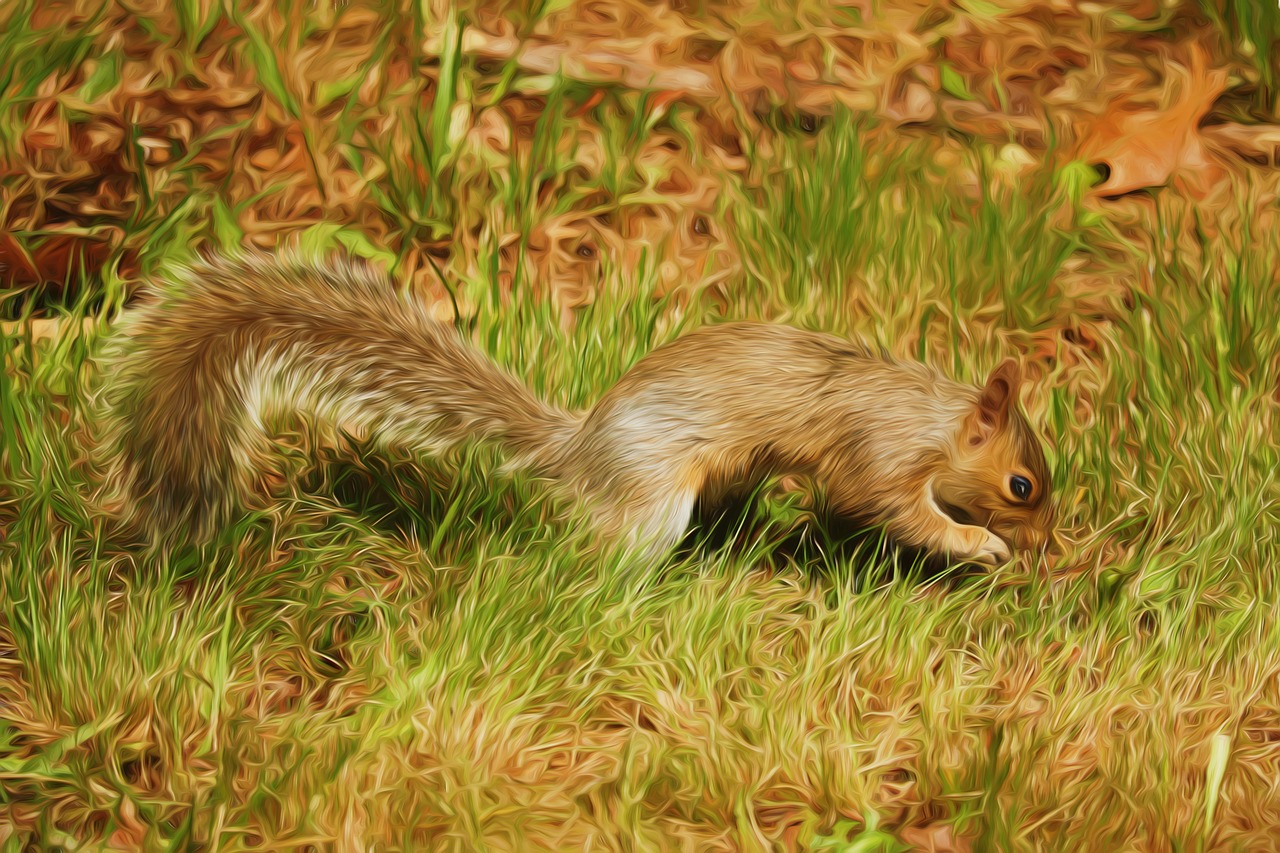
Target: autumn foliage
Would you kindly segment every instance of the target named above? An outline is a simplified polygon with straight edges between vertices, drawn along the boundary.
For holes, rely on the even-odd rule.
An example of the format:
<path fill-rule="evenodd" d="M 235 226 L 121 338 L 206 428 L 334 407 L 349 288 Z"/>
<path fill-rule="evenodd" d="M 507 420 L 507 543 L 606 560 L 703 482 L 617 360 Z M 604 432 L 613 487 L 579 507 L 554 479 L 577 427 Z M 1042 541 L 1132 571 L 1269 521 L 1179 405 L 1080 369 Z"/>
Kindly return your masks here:
<path fill-rule="evenodd" d="M 1062 0 L 804 3 L 607 0 L 401 4 L 368 2 L 305 4 L 192 2 L 136 4 L 53 0 L 9 5 L 0 54 L 9 70 L 0 97 L 0 282 L 8 288 L 76 286 L 107 268 L 131 281 L 172 252 L 243 242 L 267 247 L 296 236 L 389 261 L 398 277 L 443 301 L 442 275 L 474 275 L 491 254 L 507 287 L 517 276 L 554 295 L 565 310 L 590 300 L 603 264 L 654 263 L 665 286 L 699 288 L 733 281 L 740 264 L 726 203 L 735 190 L 750 191 L 780 126 L 814 131 L 836 110 L 851 110 L 882 134 L 933 138 L 941 158 L 963 138 L 1008 144 L 1018 167 L 1078 161 L 1094 168 L 1093 194 L 1105 198 L 1177 182 L 1202 199 L 1213 194 L 1224 172 L 1275 164 L 1279 146 L 1271 41 L 1232 24 L 1234 6 L 1148 0 L 1093 5 Z M 628 151 L 607 150 L 618 124 L 627 126 Z"/>

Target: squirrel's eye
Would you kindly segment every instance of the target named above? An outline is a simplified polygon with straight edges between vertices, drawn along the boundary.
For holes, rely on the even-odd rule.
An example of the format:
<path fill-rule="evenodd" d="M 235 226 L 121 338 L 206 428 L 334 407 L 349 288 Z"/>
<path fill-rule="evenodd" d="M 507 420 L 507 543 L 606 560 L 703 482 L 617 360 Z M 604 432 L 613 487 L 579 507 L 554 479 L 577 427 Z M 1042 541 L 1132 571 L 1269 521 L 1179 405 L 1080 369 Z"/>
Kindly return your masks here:
<path fill-rule="evenodd" d="M 1015 475 L 1011 477 L 1009 482 L 1010 490 L 1014 496 L 1021 500 L 1025 501 L 1031 496 L 1032 490 L 1032 484 L 1030 480 L 1024 477 Z"/>

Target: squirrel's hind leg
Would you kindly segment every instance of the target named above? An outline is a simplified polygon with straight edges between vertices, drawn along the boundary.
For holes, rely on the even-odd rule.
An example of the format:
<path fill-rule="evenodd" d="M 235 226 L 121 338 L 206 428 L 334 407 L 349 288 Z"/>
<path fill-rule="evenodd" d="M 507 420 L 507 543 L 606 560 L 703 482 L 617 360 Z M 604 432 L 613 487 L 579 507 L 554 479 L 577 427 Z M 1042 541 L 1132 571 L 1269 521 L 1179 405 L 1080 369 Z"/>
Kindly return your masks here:
<path fill-rule="evenodd" d="M 698 494 L 694 487 L 674 487 L 659 493 L 642 497 L 631 495 L 606 501 L 593 501 L 593 519 L 600 534 L 614 546 L 622 549 L 632 556 L 646 560 L 659 560 L 668 555 L 683 538 L 690 524 Z"/>

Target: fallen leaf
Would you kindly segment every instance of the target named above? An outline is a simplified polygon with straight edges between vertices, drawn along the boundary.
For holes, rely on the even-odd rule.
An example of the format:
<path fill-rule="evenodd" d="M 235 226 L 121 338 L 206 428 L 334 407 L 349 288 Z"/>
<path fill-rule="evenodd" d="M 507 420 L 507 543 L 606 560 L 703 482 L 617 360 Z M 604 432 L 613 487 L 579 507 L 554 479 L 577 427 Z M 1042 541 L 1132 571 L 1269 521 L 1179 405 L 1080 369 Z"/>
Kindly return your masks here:
<path fill-rule="evenodd" d="M 11 286 L 39 281 L 40 275 L 30 254 L 9 234 L 0 232 L 0 284 Z"/>
<path fill-rule="evenodd" d="M 1175 173 L 1200 173 L 1191 189 L 1204 190 L 1217 176 L 1215 164 L 1206 152 L 1198 126 L 1227 84 L 1227 70 L 1212 67 L 1205 49 L 1195 41 L 1187 45 L 1188 61 L 1185 65 L 1170 56 L 1164 64 L 1166 70 L 1165 87 L 1160 104 L 1155 108 L 1137 103 L 1130 97 L 1118 97 L 1081 138 L 1078 152 L 1088 162 L 1105 164 L 1109 172 L 1105 180 L 1093 188 L 1096 195 L 1111 196 L 1166 184 Z"/>

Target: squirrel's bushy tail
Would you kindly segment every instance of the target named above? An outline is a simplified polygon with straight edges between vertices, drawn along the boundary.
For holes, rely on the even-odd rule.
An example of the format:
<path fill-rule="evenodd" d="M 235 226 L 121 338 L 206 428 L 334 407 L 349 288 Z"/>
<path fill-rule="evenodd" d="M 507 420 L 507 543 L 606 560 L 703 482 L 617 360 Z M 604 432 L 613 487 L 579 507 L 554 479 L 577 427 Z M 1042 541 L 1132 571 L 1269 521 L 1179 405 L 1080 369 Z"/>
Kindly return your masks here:
<path fill-rule="evenodd" d="M 533 463 L 550 461 L 577 426 L 577 417 L 543 403 L 418 305 L 398 295 L 389 280 L 362 264 L 348 261 L 312 262 L 294 255 L 253 254 L 205 260 L 183 271 L 164 286 L 153 303 L 130 311 L 104 351 L 101 395 L 111 487 L 119 516 L 154 542 L 209 540 L 263 494 L 273 469 L 270 435 L 278 419 L 394 441 L 412 450 L 431 451 L 472 437 L 494 439 L 514 456 Z"/>

